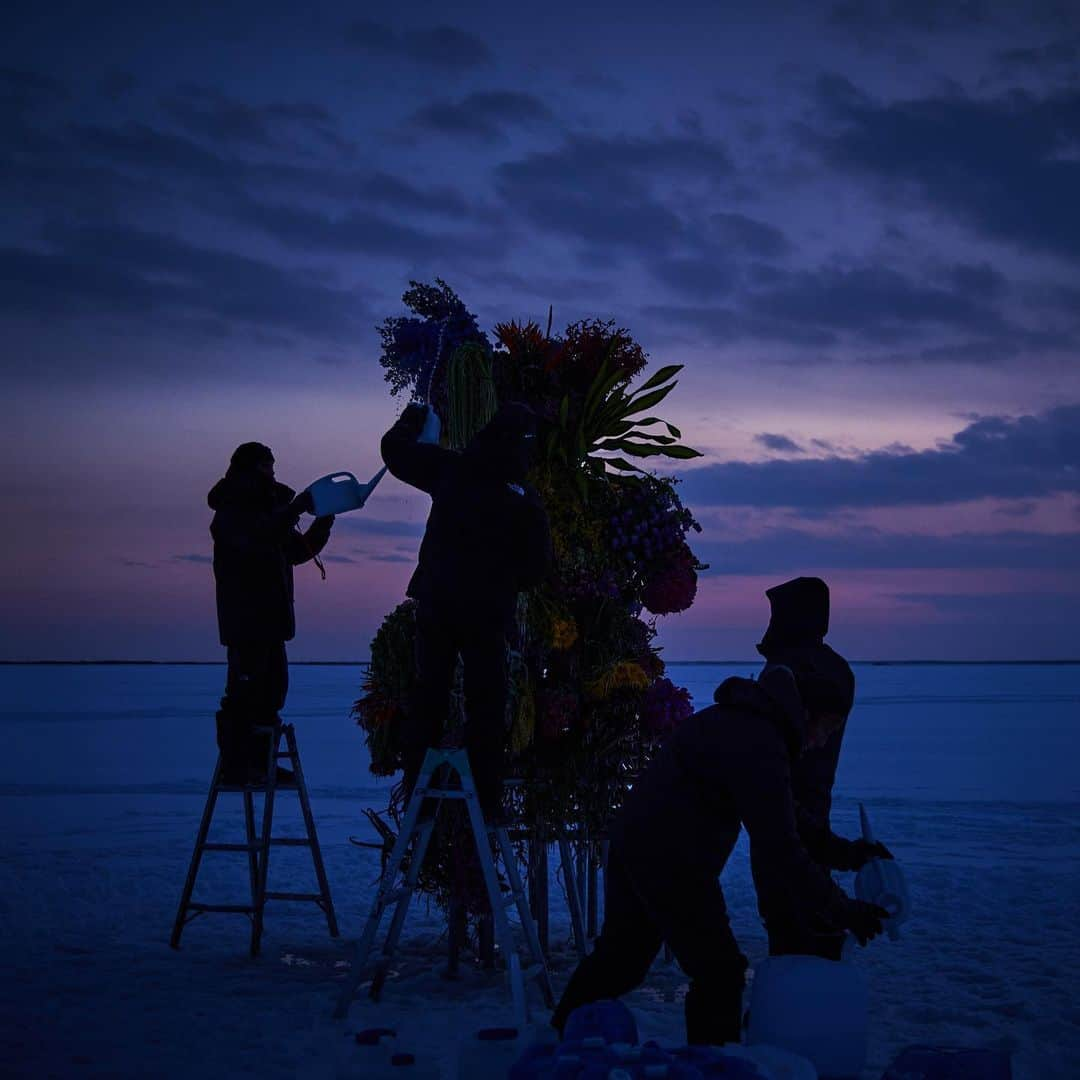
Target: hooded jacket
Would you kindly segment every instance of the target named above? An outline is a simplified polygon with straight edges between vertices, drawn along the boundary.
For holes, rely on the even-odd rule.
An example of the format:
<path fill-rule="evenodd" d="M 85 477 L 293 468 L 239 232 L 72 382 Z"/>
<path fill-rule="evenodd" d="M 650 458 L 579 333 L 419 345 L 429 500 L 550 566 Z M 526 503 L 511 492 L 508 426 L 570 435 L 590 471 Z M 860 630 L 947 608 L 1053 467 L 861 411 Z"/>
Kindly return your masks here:
<path fill-rule="evenodd" d="M 317 556 L 328 540 L 332 518 L 319 518 L 303 535 L 295 529 L 301 511 L 294 503 L 295 491 L 254 471 L 230 470 L 208 493 L 208 504 L 215 513 L 209 528 L 214 541 L 213 560 L 220 642 L 227 647 L 258 642 L 275 643 L 293 639 L 295 631 L 292 567 Z"/>
<path fill-rule="evenodd" d="M 612 844 L 617 845 L 620 859 L 631 868 L 636 881 L 655 889 L 676 876 L 718 877 L 726 863 L 743 826 L 749 835 L 760 901 L 767 906 L 794 906 L 817 913 L 836 925 L 843 925 L 850 900 L 808 853 L 800 839 L 792 793 L 792 763 L 800 754 L 804 737 L 804 708 L 790 673 L 777 670 L 766 674 L 758 681 L 730 677 L 716 690 L 715 704 L 692 715 L 669 738 L 631 789 L 611 828 Z"/>
<path fill-rule="evenodd" d="M 549 522 L 539 495 L 523 481 L 528 463 L 518 443 L 495 423 L 482 430 L 462 453 L 418 440 L 424 411 L 410 406 L 381 440 L 381 453 L 388 470 L 397 478 L 431 495 L 432 504 L 414 573 L 407 588 L 407 596 L 475 622 L 504 626 L 513 615 L 518 593 L 539 583 L 550 570 L 553 558 Z"/>

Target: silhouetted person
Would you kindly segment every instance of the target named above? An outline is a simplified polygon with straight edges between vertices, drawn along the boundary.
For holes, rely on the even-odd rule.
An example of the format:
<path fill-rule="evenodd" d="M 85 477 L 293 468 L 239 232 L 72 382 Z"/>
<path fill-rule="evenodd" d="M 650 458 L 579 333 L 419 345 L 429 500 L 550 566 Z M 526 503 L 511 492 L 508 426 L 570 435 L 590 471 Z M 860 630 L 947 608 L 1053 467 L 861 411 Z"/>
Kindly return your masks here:
<path fill-rule="evenodd" d="M 390 473 L 431 496 L 432 504 L 414 573 L 406 594 L 416 599 L 416 649 L 417 689 L 404 726 L 405 792 L 412 792 L 427 748 L 439 744 L 446 722 L 457 657 L 463 662 L 466 747 L 485 818 L 497 816 L 501 802 L 502 769 L 505 750 L 507 689 L 506 642 L 520 592 L 540 582 L 551 567 L 552 553 L 548 517 L 536 492 L 525 482 L 535 454 L 535 418 L 527 406 L 505 404 L 461 453 L 419 440 L 426 416 L 426 408 L 412 403 L 382 439 L 381 452 Z"/>
<path fill-rule="evenodd" d="M 687 1039 L 690 1044 L 716 1044 L 740 1040 L 741 1002 L 747 963 L 732 932 L 718 878 L 744 825 L 758 869 L 756 888 L 766 896 L 794 894 L 806 908 L 822 912 L 832 925 L 852 930 L 862 942 L 880 932 L 884 909 L 849 898 L 809 856 L 799 839 L 791 790 L 791 765 L 805 747 L 823 744 L 851 706 L 843 670 L 823 655 L 816 670 L 805 669 L 796 679 L 786 668 L 770 668 L 756 681 L 733 676 L 716 689 L 716 703 L 690 717 L 670 736 L 634 784 L 611 826 L 603 928 L 592 953 L 579 964 L 551 1020 L 560 1033 L 572 1011 L 582 1004 L 627 993 L 643 981 L 662 943 L 667 942 L 690 982 L 685 1004 Z"/>
<path fill-rule="evenodd" d="M 299 494 L 274 479 L 274 456 L 268 447 L 252 441 L 236 448 L 225 476 L 209 492 L 208 503 L 214 514 L 210 529 L 214 542 L 214 569 L 220 641 L 226 647 L 228 665 L 226 689 L 217 718 L 218 743 L 226 782 L 241 783 L 265 775 L 269 750 L 267 738 L 252 735 L 254 725 L 273 725 L 285 701 L 289 683 L 285 643 L 295 636 L 292 567 L 317 557 L 328 540 L 334 517 L 317 518 L 304 534 L 296 528 L 301 513 L 313 511 L 310 493 Z M 279 780 L 289 782 L 289 771 L 278 769 Z"/>
<path fill-rule="evenodd" d="M 831 797 L 847 720 L 843 720 L 822 746 L 808 747 L 792 765 L 792 788 L 800 839 L 812 858 L 825 869 L 847 871 L 860 869 L 871 857 L 892 858 L 884 844 L 841 838 L 832 831 L 830 823 Z M 799 577 L 767 590 L 771 613 L 770 623 L 757 649 L 769 663 L 785 665 L 797 674 L 805 664 L 813 665 L 824 651 L 836 655 L 823 641 L 829 627 L 830 599 L 827 584 L 817 577 Z M 843 930 L 828 926 L 819 915 L 782 896 L 769 897 L 759 890 L 772 955 L 795 953 L 816 955 L 839 960 L 844 940 Z M 854 697 L 854 675 L 849 670 L 852 701 Z M 752 863 L 753 874 L 758 875 L 758 868 Z"/>

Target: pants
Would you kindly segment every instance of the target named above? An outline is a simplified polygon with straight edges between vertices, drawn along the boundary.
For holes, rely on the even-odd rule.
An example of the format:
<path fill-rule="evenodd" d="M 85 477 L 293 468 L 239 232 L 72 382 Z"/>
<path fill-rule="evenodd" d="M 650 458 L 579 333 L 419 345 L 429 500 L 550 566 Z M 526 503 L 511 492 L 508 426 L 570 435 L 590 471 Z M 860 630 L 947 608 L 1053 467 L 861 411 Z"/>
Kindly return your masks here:
<path fill-rule="evenodd" d="M 501 806 L 501 787 L 506 738 L 507 671 L 506 662 L 506 633 L 503 625 L 476 623 L 421 603 L 417 611 L 416 648 L 417 690 L 404 727 L 405 784 L 411 793 L 428 747 L 439 746 L 445 730 L 457 659 L 460 653 L 464 670 L 465 744 L 483 812 L 488 817 Z"/>
<path fill-rule="evenodd" d="M 275 724 L 278 712 L 284 706 L 288 689 L 288 672 L 286 648 L 283 642 L 256 642 L 228 646 L 227 651 L 227 673 L 226 688 L 217 717 L 218 746 L 222 756 L 223 771 L 227 774 L 241 773 L 250 767 L 263 771 L 266 767 L 269 753 L 268 736 L 255 736 L 252 730 L 255 726 Z"/>
<path fill-rule="evenodd" d="M 740 1040 L 742 996 L 747 963 L 732 933 L 722 892 L 716 878 L 671 874 L 640 881 L 640 887 L 613 846 L 605 873 L 604 923 L 592 953 L 580 963 L 554 1013 L 552 1023 L 561 1033 L 572 1010 L 594 1001 L 618 997 L 641 985 L 662 944 L 666 941 L 691 982 L 685 1002 L 687 1038 L 689 1044 L 718 1044 Z"/>

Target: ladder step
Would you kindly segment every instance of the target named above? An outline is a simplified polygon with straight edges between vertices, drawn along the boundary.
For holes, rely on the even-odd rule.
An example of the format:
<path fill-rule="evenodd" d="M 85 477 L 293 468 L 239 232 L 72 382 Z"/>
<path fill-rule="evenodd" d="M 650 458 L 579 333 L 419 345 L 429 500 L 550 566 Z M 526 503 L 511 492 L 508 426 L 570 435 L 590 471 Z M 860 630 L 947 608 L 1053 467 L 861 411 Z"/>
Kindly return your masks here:
<path fill-rule="evenodd" d="M 188 911 L 203 912 L 237 913 L 252 914 L 255 910 L 251 905 L 207 904 L 190 902 L 187 906 Z"/>
<path fill-rule="evenodd" d="M 320 902 L 324 899 L 321 894 L 278 892 L 271 892 L 269 891 L 264 894 L 266 899 L 271 900 L 306 901 Z"/>

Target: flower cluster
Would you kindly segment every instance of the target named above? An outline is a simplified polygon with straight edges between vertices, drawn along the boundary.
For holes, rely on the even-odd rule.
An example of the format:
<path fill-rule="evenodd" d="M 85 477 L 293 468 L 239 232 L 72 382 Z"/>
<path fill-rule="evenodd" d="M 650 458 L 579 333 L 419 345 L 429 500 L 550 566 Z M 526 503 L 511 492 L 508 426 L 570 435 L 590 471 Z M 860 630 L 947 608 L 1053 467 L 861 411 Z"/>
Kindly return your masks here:
<path fill-rule="evenodd" d="M 642 707 L 642 720 L 648 731 L 657 736 L 661 736 L 673 730 L 692 714 L 693 708 L 689 692 L 684 688 L 675 686 L 669 678 L 657 678 L 646 691 Z"/>
<path fill-rule="evenodd" d="M 644 605 L 648 610 L 658 615 L 671 614 L 683 611 L 690 607 L 695 599 L 697 588 L 696 560 L 688 546 L 684 542 L 677 550 L 669 555 L 666 565 L 649 578 L 645 586 L 643 599 Z"/>

